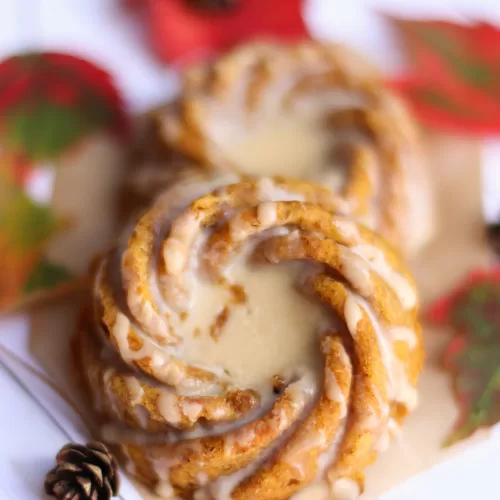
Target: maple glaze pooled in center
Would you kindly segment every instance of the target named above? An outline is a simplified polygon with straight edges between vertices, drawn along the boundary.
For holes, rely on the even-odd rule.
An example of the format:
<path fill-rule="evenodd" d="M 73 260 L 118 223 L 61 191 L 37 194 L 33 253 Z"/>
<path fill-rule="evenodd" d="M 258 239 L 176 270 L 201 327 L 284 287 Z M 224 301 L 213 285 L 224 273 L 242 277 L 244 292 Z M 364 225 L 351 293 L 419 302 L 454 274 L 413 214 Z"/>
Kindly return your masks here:
<path fill-rule="evenodd" d="M 318 333 L 324 331 L 328 323 L 326 312 L 318 303 L 309 299 L 297 289 L 301 268 L 299 263 L 257 266 L 248 264 L 242 259 L 238 259 L 225 275 L 235 286 L 216 285 L 205 279 L 197 278 L 192 297 L 193 308 L 181 326 L 185 341 L 182 356 L 187 363 L 224 371 L 236 387 L 251 388 L 265 392 L 270 391 L 273 376 L 290 374 L 291 368 L 320 373 L 321 362 L 318 345 Z"/>
<path fill-rule="evenodd" d="M 264 127 L 259 127 L 246 133 L 243 138 L 225 142 L 219 147 L 223 156 L 240 171 L 254 175 L 284 175 L 301 178 L 306 177 L 312 177 L 323 170 L 327 161 L 327 156 L 331 147 L 332 137 L 313 120 L 295 118 L 284 116 L 275 119 Z"/>

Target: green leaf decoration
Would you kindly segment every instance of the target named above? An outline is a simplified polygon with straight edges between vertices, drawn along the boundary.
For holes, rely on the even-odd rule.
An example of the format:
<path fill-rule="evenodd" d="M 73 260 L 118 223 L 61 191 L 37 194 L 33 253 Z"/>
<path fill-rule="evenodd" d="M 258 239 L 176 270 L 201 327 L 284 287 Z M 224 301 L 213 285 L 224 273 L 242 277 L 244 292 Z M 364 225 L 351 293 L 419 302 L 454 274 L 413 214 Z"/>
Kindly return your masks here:
<path fill-rule="evenodd" d="M 446 349 L 443 357 L 444 367 L 452 374 L 454 391 L 460 412 L 458 421 L 442 445 L 449 446 L 470 436 L 479 429 L 490 427 L 500 422 L 500 268 L 484 272 L 473 273 L 460 287 L 447 298 L 439 300 L 428 312 L 428 317 L 431 321 L 449 325 L 455 334 Z"/>
<path fill-rule="evenodd" d="M 51 289 L 56 286 L 73 279 L 74 277 L 66 268 L 49 262 L 46 259 L 41 260 L 28 278 L 24 286 L 23 292 L 27 294 L 40 291 L 47 289 Z"/>
<path fill-rule="evenodd" d="M 439 28 L 439 26 L 417 25 L 415 28 L 415 36 L 421 38 L 423 42 L 436 51 L 450 67 L 457 77 L 466 83 L 475 86 L 484 87 L 488 88 L 495 83 L 495 75 L 491 68 L 479 60 L 474 60 L 470 54 L 466 43 L 456 37 L 451 37 L 446 31 Z"/>
<path fill-rule="evenodd" d="M 454 114 L 457 114 L 469 117 L 477 116 L 477 113 L 474 113 L 474 110 L 461 106 L 447 95 L 443 92 L 430 88 L 423 88 L 414 90 L 414 98 L 422 101 L 429 105 Z"/>
<path fill-rule="evenodd" d="M 497 335 L 500 346 L 500 284 L 487 282 L 480 282 L 466 291 L 461 299 L 453 310 L 451 320 L 453 325 L 466 332 L 474 332 L 474 338 L 488 342 L 495 340 Z"/>
<path fill-rule="evenodd" d="M 57 215 L 52 206 L 40 204 L 30 197 L 29 190 L 25 189 L 26 183 L 32 180 L 32 175 L 45 175 L 40 171 L 35 169 L 25 156 L 3 149 L 0 153 L 0 260 L 2 267 L 0 286 L 0 311 L 4 311 L 24 301 L 29 293 L 43 289 L 49 290 L 49 288 L 72 278 L 64 268 L 43 260 L 47 246 L 53 236 L 68 226 L 68 220 Z"/>
<path fill-rule="evenodd" d="M 396 28 L 409 59 L 410 67 L 408 75 L 393 84 L 409 102 L 417 118 L 430 127 L 461 134 L 476 135 L 497 135 L 500 131 L 500 29 L 487 23 L 479 23 L 464 25 L 441 21 L 423 20 L 414 20 L 391 18 L 392 23 Z"/>
<path fill-rule="evenodd" d="M 12 191 L 7 200 L 0 200 L 0 232 L 2 239 L 8 242 L 10 247 L 14 250 L 25 251 L 42 246 L 53 235 L 60 229 L 61 225 L 51 207 L 39 205 L 30 199 L 23 190 L 12 187 Z"/>
<path fill-rule="evenodd" d="M 124 111 L 122 100 L 110 77 L 106 72 L 89 62 L 68 54 L 46 52 L 24 54 L 12 57 L 0 63 L 0 133 L 3 137 L 2 142 L 11 149 L 20 153 L 32 161 L 56 160 L 86 136 L 99 130 L 108 130 L 122 138 L 127 135 L 129 128 L 129 121 Z"/>

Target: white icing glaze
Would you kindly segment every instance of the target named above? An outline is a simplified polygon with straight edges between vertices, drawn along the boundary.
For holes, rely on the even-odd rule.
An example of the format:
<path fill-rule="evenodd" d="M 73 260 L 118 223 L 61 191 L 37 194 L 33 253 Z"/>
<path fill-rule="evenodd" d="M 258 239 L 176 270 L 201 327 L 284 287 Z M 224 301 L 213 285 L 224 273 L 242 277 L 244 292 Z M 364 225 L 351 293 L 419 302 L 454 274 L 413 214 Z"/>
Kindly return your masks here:
<path fill-rule="evenodd" d="M 216 480 L 210 483 L 203 489 L 199 489 L 195 494 L 195 500 L 209 500 L 213 499 L 220 500 L 231 500 L 231 493 L 235 487 L 257 470 L 261 464 L 260 460 L 256 460 L 246 467 L 242 468 L 230 475 L 218 477 Z"/>
<path fill-rule="evenodd" d="M 390 407 L 389 403 L 384 400 L 379 389 L 372 385 L 370 388 L 370 392 L 372 393 L 376 400 L 378 404 L 378 413 L 375 409 L 371 409 L 371 413 L 364 423 L 364 428 L 372 430 L 378 427 L 381 421 L 385 420 L 389 415 L 390 411 Z"/>
<path fill-rule="evenodd" d="M 317 465 L 317 475 L 314 482 L 306 486 L 300 491 L 291 496 L 289 500 L 335 500 L 337 497 L 332 496 L 332 492 L 328 483 L 324 478 L 326 469 L 333 463 L 339 446 L 344 435 L 346 426 L 344 421 L 335 438 L 331 443 L 329 443 L 324 452 L 319 455 Z M 325 443 L 322 442 L 319 444 L 325 447 Z"/>
<path fill-rule="evenodd" d="M 273 454 L 285 440 L 286 434 L 281 434 L 290 424 L 290 418 L 297 418 L 311 402 L 317 390 L 317 383 L 316 379 L 312 373 L 307 372 L 302 375 L 300 379 L 288 386 L 286 392 L 292 401 L 292 405 L 298 415 L 289 417 L 284 408 L 277 412 L 273 411 L 274 415 L 273 420 L 280 437 L 276 440 L 259 456 L 247 466 L 240 469 L 230 475 L 220 477 L 215 480 L 203 488 L 199 489 L 195 492 L 195 500 L 231 500 L 231 493 L 236 486 L 249 477 L 263 465 Z M 229 444 L 225 444 L 225 450 L 230 450 L 232 446 L 235 442 L 239 442 L 241 435 L 245 432 L 242 428 L 235 436 L 231 436 Z M 301 419 L 296 419 L 294 424 L 300 424 Z M 292 426 L 289 431 L 296 429 Z M 226 442 L 229 435 L 225 435 Z"/>
<path fill-rule="evenodd" d="M 350 249 L 340 246 L 339 249 L 339 255 L 342 271 L 347 280 L 365 297 L 370 296 L 373 292 L 373 284 L 370 276 L 370 272 L 369 268 L 363 260 L 355 255 Z"/>
<path fill-rule="evenodd" d="M 369 304 L 362 297 L 357 297 L 356 299 L 369 318 L 374 328 L 379 346 L 382 359 L 387 372 L 389 385 L 388 392 L 390 399 L 400 402 L 406 405 L 409 411 L 414 409 L 418 401 L 417 390 L 410 382 L 406 373 L 405 365 L 395 354 L 393 348 L 392 340 L 389 336 L 373 313 Z"/>
<path fill-rule="evenodd" d="M 344 306 L 344 313 L 347 326 L 351 334 L 355 339 L 358 324 L 361 320 L 363 316 L 362 311 L 359 305 L 355 296 L 351 292 L 347 292 L 347 294 Z"/>
<path fill-rule="evenodd" d="M 298 112 L 302 112 L 313 115 L 323 113 L 327 109 L 332 109 L 339 110 L 353 108 L 360 108 L 366 105 L 366 97 L 357 92 L 336 88 L 304 95 L 298 100 L 294 101 L 294 105 L 293 109 Z"/>
<path fill-rule="evenodd" d="M 179 407 L 178 400 L 176 394 L 167 390 L 162 390 L 159 395 L 157 399 L 156 405 L 159 412 L 165 420 L 173 425 L 178 424 L 181 420 L 181 413 Z"/>
<path fill-rule="evenodd" d="M 148 410 L 144 406 L 140 405 L 136 405 L 134 411 L 136 418 L 136 420 L 140 427 L 147 430 L 150 419 L 150 414 Z"/>
<path fill-rule="evenodd" d="M 296 440 L 292 446 L 288 446 L 286 453 L 286 460 L 287 464 L 294 468 L 300 478 L 304 479 L 305 475 L 304 466 L 308 459 L 308 455 L 311 449 L 316 448 L 325 448 L 328 444 L 326 437 L 322 429 L 314 430 L 311 428 L 311 432 L 307 433 L 302 439 Z"/>
<path fill-rule="evenodd" d="M 224 442 L 224 453 L 226 456 L 230 456 L 233 450 L 233 448 L 235 441 L 234 435 L 230 434 L 225 437 Z"/>
<path fill-rule="evenodd" d="M 401 433 L 401 428 L 397 421 L 392 418 L 390 418 L 387 425 L 391 437 L 399 436 Z"/>
<path fill-rule="evenodd" d="M 198 472 L 196 475 L 196 479 L 197 483 L 199 486 L 203 486 L 207 484 L 209 480 L 209 475 L 203 472 Z"/>
<path fill-rule="evenodd" d="M 303 489 L 292 496 L 289 500 L 332 500 L 330 488 L 327 482 L 322 480 L 307 486 Z"/>
<path fill-rule="evenodd" d="M 343 349 L 342 349 L 338 351 L 338 355 L 342 364 L 343 365 L 347 367 L 347 366 L 351 366 L 351 360 L 344 347 Z"/>
<path fill-rule="evenodd" d="M 163 249 L 163 256 L 167 269 L 167 273 L 171 275 L 178 275 L 183 271 L 187 263 L 189 256 L 188 250 L 192 245 L 199 233 L 200 229 L 200 222 L 197 215 L 189 211 L 187 211 L 175 218 L 172 222 L 169 235 L 165 242 Z"/>
<path fill-rule="evenodd" d="M 180 404 L 183 414 L 187 417 L 190 422 L 195 422 L 203 409 L 203 405 L 195 402 L 184 401 Z"/>
<path fill-rule="evenodd" d="M 135 376 L 127 376 L 124 380 L 130 398 L 131 404 L 136 405 L 141 401 L 144 391 L 140 383 Z"/>
<path fill-rule="evenodd" d="M 315 370 L 305 369 L 304 367 L 300 367 L 296 370 L 304 372 L 299 380 L 289 385 L 286 391 L 291 400 L 292 404 L 296 406 L 301 407 L 316 394 L 318 387 L 317 371 Z"/>
<path fill-rule="evenodd" d="M 237 440 L 239 446 L 242 447 L 246 447 L 250 445 L 256 438 L 257 437 L 254 429 L 252 428 L 248 428 L 250 429 L 246 429 L 242 432 L 238 433 Z"/>
<path fill-rule="evenodd" d="M 279 186 L 271 179 L 267 177 L 261 177 L 258 182 L 259 198 L 262 202 L 271 201 L 304 201 L 304 196 L 300 194 L 287 191 Z"/>
<path fill-rule="evenodd" d="M 407 145 L 402 145 L 399 150 L 401 157 L 400 165 L 404 171 L 406 181 L 401 188 L 405 195 L 406 205 L 404 208 L 404 216 L 400 217 L 400 227 L 405 239 L 407 249 L 409 254 L 413 255 L 427 243 L 431 240 L 436 230 L 435 203 L 433 199 L 434 194 L 430 179 L 429 172 L 420 151 L 416 156 Z M 397 99 L 391 99 L 391 104 L 395 103 Z"/>
<path fill-rule="evenodd" d="M 158 379 L 167 384 L 180 389 L 184 387 L 187 388 L 190 386 L 184 386 L 185 380 L 184 374 L 177 364 L 172 359 L 170 353 L 176 351 L 171 349 L 162 349 L 147 337 L 135 326 L 134 331 L 141 339 L 143 343 L 140 349 L 136 350 L 131 349 L 128 340 L 128 335 L 129 331 L 132 327 L 130 320 L 123 313 L 117 312 L 116 321 L 112 330 L 112 334 L 117 345 L 118 351 L 122 359 L 132 365 L 134 361 L 149 357 L 151 360 L 151 368 L 154 374 Z"/>
<path fill-rule="evenodd" d="M 352 252 L 362 257 L 379 276 L 386 281 L 388 285 L 392 288 L 398 297 L 402 305 L 406 309 L 410 309 L 416 306 L 417 302 L 417 295 L 415 290 L 408 280 L 389 265 L 382 251 L 378 248 L 372 245 L 362 244 L 351 248 Z"/>
<path fill-rule="evenodd" d="M 343 393 L 333 372 L 329 369 L 325 369 L 325 393 L 328 399 L 333 402 L 339 403 L 340 407 L 340 418 L 344 418 L 347 413 L 347 404 L 346 397 Z"/>
<path fill-rule="evenodd" d="M 184 380 L 184 374 L 178 365 L 172 362 L 169 356 L 164 352 L 159 350 L 157 345 L 151 344 L 151 348 L 155 350 L 151 353 L 151 366 L 156 376 L 167 384 L 172 386 L 181 388 Z"/>
<path fill-rule="evenodd" d="M 324 477 L 326 469 L 333 464 L 339 447 L 341 443 L 345 433 L 347 420 L 344 420 L 341 425 L 340 429 L 338 430 L 337 434 L 326 450 L 319 456 L 317 464 L 318 468 L 316 477 L 316 481 L 320 481 Z"/>
<path fill-rule="evenodd" d="M 357 499 L 361 495 L 361 491 L 358 483 L 351 479 L 345 478 L 342 478 L 335 480 L 331 487 L 332 498 L 336 500 L 353 500 Z"/>
<path fill-rule="evenodd" d="M 368 317 L 371 323 L 378 344 L 381 357 L 386 373 L 388 386 L 387 387 L 387 393 L 390 399 L 395 386 L 398 382 L 395 378 L 393 371 L 393 363 L 395 358 L 392 347 L 391 341 L 389 340 L 378 319 L 373 312 L 371 307 L 366 300 L 359 296 L 355 299 L 360 307 Z M 374 391 L 378 395 L 381 402 L 381 400 L 378 391 Z"/>
<path fill-rule="evenodd" d="M 122 415 L 123 411 L 123 404 L 114 391 L 111 382 L 112 379 L 116 373 L 113 368 L 108 368 L 103 375 L 103 388 L 106 396 L 106 400 L 110 406 L 112 413 L 118 418 Z"/>
<path fill-rule="evenodd" d="M 164 367 L 168 363 L 164 352 L 158 350 L 157 346 L 151 342 L 148 338 L 141 334 L 137 328 L 133 330 L 140 336 L 143 343 L 140 349 L 132 350 L 129 344 L 128 337 L 129 331 L 132 327 L 131 322 L 125 314 L 117 312 L 115 324 L 112 330 L 112 335 L 117 344 L 119 354 L 123 360 L 130 364 L 135 361 L 145 357 L 151 357 L 151 363 L 153 367 Z M 173 386 L 177 382 L 171 378 L 169 373 L 164 369 L 165 375 L 167 375 L 164 379 L 166 383 L 170 383 L 174 382 Z"/>
<path fill-rule="evenodd" d="M 340 192 L 346 181 L 346 174 L 341 166 L 337 165 L 327 165 L 327 169 L 312 177 L 312 179 L 320 183 L 334 192 Z"/>
<path fill-rule="evenodd" d="M 120 355 L 124 360 L 128 362 L 134 359 L 134 355 L 131 351 L 128 341 L 128 334 L 130 326 L 130 321 L 124 313 L 118 312 L 116 318 L 115 324 L 112 331 L 112 335 L 117 342 Z"/>
<path fill-rule="evenodd" d="M 215 408 L 212 413 L 213 418 L 216 420 L 217 420 L 223 416 L 224 416 L 225 412 L 225 410 L 221 407 L 217 408 Z"/>
<path fill-rule="evenodd" d="M 393 341 L 401 341 L 407 343 L 410 349 L 414 349 L 417 343 L 417 337 L 415 331 L 407 327 L 396 326 L 398 327 L 393 327 L 388 330 L 388 334 Z"/>
<path fill-rule="evenodd" d="M 188 247 L 195 235 L 198 224 L 197 217 L 188 211 L 183 213 L 178 219 L 172 221 L 173 218 L 193 200 L 204 194 L 209 192 L 218 187 L 239 181 L 239 177 L 232 173 L 224 173 L 202 180 L 197 177 L 189 178 L 178 183 L 158 197 L 151 212 L 157 214 L 157 218 L 153 221 L 155 236 L 162 238 L 171 225 L 170 232 L 171 244 L 167 239 L 165 243 L 167 251 L 162 255 L 168 272 L 176 275 L 184 270 L 185 258 L 181 250 Z M 122 264 L 121 269 L 124 288 L 128 291 L 126 299 L 128 306 L 134 317 L 140 318 L 140 322 L 148 332 L 153 332 L 157 335 L 166 337 L 168 333 L 168 326 L 164 316 L 166 305 L 162 297 L 168 299 L 170 290 L 168 286 L 160 291 L 159 288 L 162 284 L 162 276 L 157 277 L 155 273 L 150 273 L 149 285 L 155 299 L 154 303 L 160 311 L 155 310 L 152 300 L 141 300 L 135 292 L 138 278 L 123 262 L 126 262 L 129 250 L 125 250 L 122 256 Z M 172 248 L 171 256 L 168 248 L 170 244 Z"/>
<path fill-rule="evenodd" d="M 155 493 L 160 497 L 170 500 L 175 500 L 179 499 L 180 500 L 180 497 L 176 496 L 173 488 L 169 482 L 164 481 L 160 482 L 159 482 L 155 488 Z"/>
<path fill-rule="evenodd" d="M 405 365 L 400 359 L 394 356 L 392 369 L 393 371 L 393 377 L 395 381 L 393 388 L 393 396 L 394 400 L 404 404 L 407 407 L 408 411 L 413 411 L 416 407 L 418 403 L 418 393 L 417 388 L 412 385 L 407 376 Z"/>
<path fill-rule="evenodd" d="M 389 447 L 390 441 L 390 434 L 388 430 L 386 429 L 382 429 L 381 433 L 375 445 L 374 449 L 378 452 L 382 452 L 386 451 Z"/>
<path fill-rule="evenodd" d="M 252 226 L 248 223 L 239 215 L 235 215 L 229 222 L 229 227 L 232 241 L 243 241 L 251 234 L 253 230 Z"/>
<path fill-rule="evenodd" d="M 334 218 L 333 223 L 335 227 L 344 238 L 350 241 L 354 242 L 359 241 L 360 237 L 361 237 L 357 226 L 353 221 L 347 220 L 343 220 L 338 218 Z"/>
<path fill-rule="evenodd" d="M 277 208 L 274 202 L 264 202 L 259 205 L 258 210 L 258 219 L 260 223 L 263 227 L 270 227 L 277 222 Z"/>

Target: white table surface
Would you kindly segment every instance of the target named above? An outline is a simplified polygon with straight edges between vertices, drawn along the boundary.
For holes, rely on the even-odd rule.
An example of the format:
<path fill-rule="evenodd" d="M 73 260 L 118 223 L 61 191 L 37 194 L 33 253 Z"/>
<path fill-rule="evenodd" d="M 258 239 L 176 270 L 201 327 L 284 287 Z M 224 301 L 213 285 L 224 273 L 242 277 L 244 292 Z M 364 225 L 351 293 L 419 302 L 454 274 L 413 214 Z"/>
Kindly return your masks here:
<path fill-rule="evenodd" d="M 176 73 L 157 64 L 147 47 L 146 36 L 139 23 L 120 10 L 117 0 L 0 0 L 0 58 L 20 50 L 35 49 L 65 50 L 79 54 L 104 66 L 112 73 L 123 93 L 130 111 L 138 112 L 163 101 L 176 92 L 178 85 Z M 456 20 L 481 19 L 500 24 L 499 0 L 418 0 L 404 2 L 400 0 L 351 0 L 345 1 L 311 0 L 307 7 L 307 21 L 312 32 L 319 37 L 344 41 L 364 52 L 389 73 L 398 71 L 403 63 L 399 53 L 394 49 L 390 35 L 368 7 L 384 8 L 393 12 L 418 17 L 443 17 Z M 40 490 L 43 474 L 52 465 L 55 452 L 68 440 L 58 427 L 19 386 L 6 370 L 0 367 L 0 392 L 3 403 L 0 415 L 0 500 L 27 500 L 41 498 L 41 493 L 26 493 Z M 467 452 L 416 477 L 384 496 L 382 500 L 440 500 L 448 497 L 457 500 L 476 498 L 487 500 L 499 499 L 498 473 L 500 460 L 500 433 L 496 432 L 488 441 L 474 447 Z M 500 144 L 495 141 L 485 143 L 483 169 L 485 218 L 493 221 L 500 212 Z M 0 320 L 0 337 L 16 335 L 27 329 L 26 317 L 20 315 Z"/>

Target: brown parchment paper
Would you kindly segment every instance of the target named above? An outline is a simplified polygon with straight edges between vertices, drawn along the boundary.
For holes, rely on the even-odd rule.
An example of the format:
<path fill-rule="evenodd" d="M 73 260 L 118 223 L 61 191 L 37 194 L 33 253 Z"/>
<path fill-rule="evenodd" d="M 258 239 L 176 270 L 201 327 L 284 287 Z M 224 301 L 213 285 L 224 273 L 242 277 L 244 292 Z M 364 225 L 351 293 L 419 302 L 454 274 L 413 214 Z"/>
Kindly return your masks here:
<path fill-rule="evenodd" d="M 421 301 L 424 306 L 450 289 L 468 271 L 487 262 L 488 257 L 482 229 L 480 170 L 480 143 L 462 139 L 432 136 L 425 139 L 434 182 L 438 208 L 437 235 L 433 243 L 411 264 L 421 292 Z M 441 354 L 449 339 L 447 332 L 424 325 L 427 358 L 420 384 L 420 403 L 418 408 L 407 420 L 400 435 L 394 439 L 388 451 L 380 455 L 375 464 L 368 469 L 364 499 L 373 499 L 414 475 L 466 449 L 475 440 L 485 438 L 479 435 L 444 451 L 440 445 L 456 420 L 457 412 L 451 391 L 450 378 L 440 367 Z M 32 312 L 32 351 L 60 387 L 85 409 L 72 376 L 68 351 L 69 339 L 74 329 L 81 298 L 74 295 L 47 306 L 39 307 Z M 150 499 L 157 498 L 139 487 L 145 498 Z M 66 252 L 62 241 L 59 252 Z"/>

